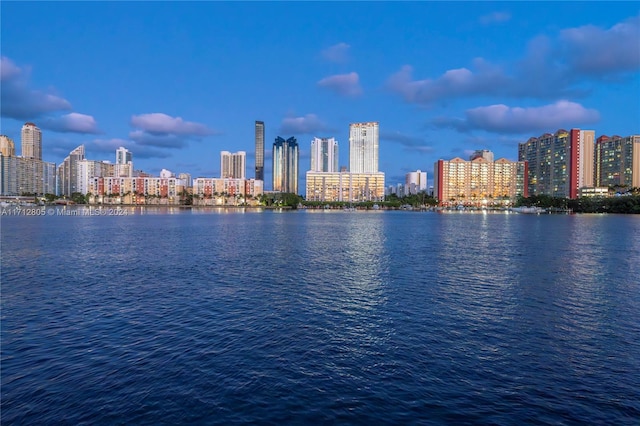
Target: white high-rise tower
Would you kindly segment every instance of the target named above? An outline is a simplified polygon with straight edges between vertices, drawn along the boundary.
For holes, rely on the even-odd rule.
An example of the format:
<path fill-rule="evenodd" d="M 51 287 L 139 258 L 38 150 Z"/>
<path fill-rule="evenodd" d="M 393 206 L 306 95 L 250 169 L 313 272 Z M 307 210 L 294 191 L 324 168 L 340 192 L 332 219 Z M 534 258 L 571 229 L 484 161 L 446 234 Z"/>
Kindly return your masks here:
<path fill-rule="evenodd" d="M 349 150 L 350 154 L 349 169 L 350 173 L 374 173 L 378 172 L 379 155 L 379 126 L 378 122 L 366 122 L 362 123 L 350 123 Z"/>
<path fill-rule="evenodd" d="M 311 141 L 311 167 L 310 171 L 319 172 L 338 172 L 339 167 L 338 162 L 338 142 L 333 138 L 316 138 Z"/>

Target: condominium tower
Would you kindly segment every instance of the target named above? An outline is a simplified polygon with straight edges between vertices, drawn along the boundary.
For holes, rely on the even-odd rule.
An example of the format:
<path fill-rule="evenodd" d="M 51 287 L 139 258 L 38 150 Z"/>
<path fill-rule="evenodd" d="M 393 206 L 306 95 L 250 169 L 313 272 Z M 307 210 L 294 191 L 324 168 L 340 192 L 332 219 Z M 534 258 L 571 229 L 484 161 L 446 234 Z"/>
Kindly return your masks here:
<path fill-rule="evenodd" d="M 255 179 L 264 181 L 264 138 L 265 134 L 264 123 L 263 121 L 255 121 Z"/>
<path fill-rule="evenodd" d="M 350 123 L 349 150 L 350 159 L 349 162 L 349 171 L 353 173 L 374 173 L 378 172 L 379 155 L 379 126 L 378 122 L 365 122 L 361 123 Z"/>
<path fill-rule="evenodd" d="M 79 162 L 85 159 L 85 149 L 84 145 L 81 145 L 70 152 L 70 153 L 58 167 L 58 195 L 71 196 L 73 193 L 80 192 L 79 177 L 80 177 L 79 170 Z"/>
<path fill-rule="evenodd" d="M 527 174 L 526 163 L 522 161 L 515 162 L 504 159 L 500 159 L 496 161 L 490 161 L 486 158 L 493 158 L 493 154 L 489 156 L 472 156 L 472 160 L 466 161 L 460 158 L 455 158 L 451 160 L 438 160 L 434 165 L 434 194 L 440 205 L 459 204 L 479 206 L 490 204 L 507 204 L 513 202 L 517 196 L 527 197 Z"/>
<path fill-rule="evenodd" d="M 319 172 L 337 172 L 339 167 L 338 142 L 333 138 L 316 138 L 311 141 L 311 167 L 310 171 Z"/>
<path fill-rule="evenodd" d="M 298 144 L 294 136 L 286 140 L 281 137 L 277 137 L 273 146 L 273 178 L 273 190 L 279 192 L 298 193 L 298 183 L 299 153 Z"/>
<path fill-rule="evenodd" d="M 528 161 L 528 194 L 533 195 L 539 195 L 543 194 L 558 197 L 577 198 L 580 187 L 594 187 L 594 145 L 595 131 L 575 129 L 568 131 L 561 129 L 554 134 L 546 133 L 539 137 L 532 137 L 526 142 L 519 144 L 518 153 L 519 161 Z"/>
<path fill-rule="evenodd" d="M 221 178 L 244 179 L 246 178 L 246 151 L 239 151 L 235 153 L 232 153 L 228 151 L 221 151 Z"/>
<path fill-rule="evenodd" d="M 420 170 L 414 172 L 410 172 L 405 175 L 405 187 L 404 189 L 405 195 L 413 194 L 417 194 L 420 192 L 426 192 L 427 188 L 427 173 Z"/>
<path fill-rule="evenodd" d="M 350 123 L 349 152 L 349 171 L 337 171 L 337 144 L 334 163 L 336 168 L 330 171 L 319 170 L 322 166 L 318 160 L 314 161 L 313 157 L 320 157 L 317 146 L 322 144 L 317 143 L 317 138 L 312 144 L 312 169 L 306 173 L 306 201 L 335 202 L 376 202 L 384 200 L 385 174 L 378 171 L 378 155 L 379 150 L 378 127 L 378 122 Z"/>
<path fill-rule="evenodd" d="M 616 136 L 610 137 L 603 135 L 597 139 L 595 151 L 595 185 L 601 187 L 620 185 L 621 186 L 636 187 L 640 187 L 640 135 L 636 135 L 625 137 Z"/>
<path fill-rule="evenodd" d="M 0 154 L 6 157 L 13 156 L 15 156 L 15 145 L 12 139 L 5 135 L 0 135 Z"/>
<path fill-rule="evenodd" d="M 114 169 L 114 176 L 119 177 L 133 177 L 133 168 L 132 153 L 124 147 L 119 147 L 116 151 L 116 161 Z"/>
<path fill-rule="evenodd" d="M 33 122 L 28 122 L 23 125 L 21 134 L 22 144 L 22 158 L 33 158 L 38 160 L 42 160 L 42 132 Z"/>

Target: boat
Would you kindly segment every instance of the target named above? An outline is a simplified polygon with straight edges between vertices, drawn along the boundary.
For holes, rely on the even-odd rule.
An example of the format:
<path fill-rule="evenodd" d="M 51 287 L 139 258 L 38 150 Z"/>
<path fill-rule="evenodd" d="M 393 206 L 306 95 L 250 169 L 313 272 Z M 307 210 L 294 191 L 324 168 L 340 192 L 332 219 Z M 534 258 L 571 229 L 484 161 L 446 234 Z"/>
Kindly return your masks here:
<path fill-rule="evenodd" d="M 546 209 L 540 207 L 532 206 L 521 206 L 519 207 L 515 207 L 510 209 L 510 211 L 518 213 L 527 214 L 536 214 L 547 213 Z"/>

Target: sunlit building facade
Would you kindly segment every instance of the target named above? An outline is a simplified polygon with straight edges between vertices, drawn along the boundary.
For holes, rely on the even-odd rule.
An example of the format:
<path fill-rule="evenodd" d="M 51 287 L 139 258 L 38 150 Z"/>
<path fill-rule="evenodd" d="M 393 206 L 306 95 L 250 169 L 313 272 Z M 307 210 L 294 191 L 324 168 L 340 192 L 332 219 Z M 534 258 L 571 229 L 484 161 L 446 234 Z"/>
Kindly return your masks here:
<path fill-rule="evenodd" d="M 421 192 L 426 192 L 427 188 L 427 173 L 420 170 L 415 171 L 407 173 L 405 176 L 404 195 L 417 194 Z"/>
<path fill-rule="evenodd" d="M 19 195 L 34 194 L 38 195 L 51 194 L 56 194 L 56 167 L 54 163 L 42 161 L 42 132 L 34 123 L 27 122 L 22 128 L 21 135 L 21 156 L 16 156 L 15 145 L 14 141 L 6 135 L 0 135 L 0 195 Z"/>
<path fill-rule="evenodd" d="M 235 153 L 232 153 L 228 151 L 221 151 L 221 178 L 238 179 L 246 179 L 246 151 L 239 151 Z"/>
<path fill-rule="evenodd" d="M 89 202 L 95 204 L 142 204 L 176 205 L 180 204 L 184 197 L 185 189 L 184 181 L 178 178 L 173 177 L 169 178 L 155 177 L 125 177 L 112 176 L 108 177 L 94 177 L 89 180 L 88 190 L 89 198 Z"/>
<path fill-rule="evenodd" d="M 616 136 L 610 137 L 604 135 L 597 138 L 595 153 L 595 178 L 596 186 L 602 187 L 615 186 L 640 187 L 640 135 L 636 135 L 625 137 Z"/>
<path fill-rule="evenodd" d="M 527 186 L 527 166 L 525 162 L 521 161 L 516 162 L 502 159 L 492 162 L 481 156 L 477 156 L 473 160 L 467 161 L 460 158 L 455 158 L 451 160 L 438 160 L 434 165 L 434 195 L 441 206 L 462 204 L 470 206 L 507 205 L 515 201 L 518 196 L 528 197 Z"/>
<path fill-rule="evenodd" d="M 273 191 L 298 194 L 298 179 L 299 157 L 299 151 L 298 144 L 295 137 L 291 137 L 286 140 L 281 137 L 277 137 L 273 146 L 273 166 L 272 170 L 273 176 Z"/>
<path fill-rule="evenodd" d="M 11 156 L 15 156 L 15 145 L 12 139 L 5 135 L 0 135 L 0 155 L 7 157 Z"/>
<path fill-rule="evenodd" d="M 376 202 L 384 200 L 385 184 L 385 176 L 383 172 L 371 173 L 327 172 L 320 172 L 308 171 L 306 174 L 306 201 L 335 202 L 347 202 L 354 203 L 371 201 Z"/>
<path fill-rule="evenodd" d="M 42 160 L 42 132 L 33 122 L 28 122 L 23 125 L 21 133 L 21 153 L 23 158 L 31 158 L 39 160 Z"/>
<path fill-rule="evenodd" d="M 519 144 L 518 151 L 518 160 L 528 162 L 528 194 L 533 195 L 539 195 L 543 194 L 558 197 L 577 198 L 580 187 L 594 187 L 594 153 L 595 131 L 575 129 L 568 131 L 561 129 L 553 134 L 547 133 L 539 137 L 532 137 L 526 142 Z"/>
<path fill-rule="evenodd" d="M 194 197 L 194 205 L 231 205 L 246 204 L 257 204 L 260 196 L 264 193 L 262 180 L 252 179 L 235 179 L 213 178 L 195 178 L 193 182 L 192 192 Z"/>

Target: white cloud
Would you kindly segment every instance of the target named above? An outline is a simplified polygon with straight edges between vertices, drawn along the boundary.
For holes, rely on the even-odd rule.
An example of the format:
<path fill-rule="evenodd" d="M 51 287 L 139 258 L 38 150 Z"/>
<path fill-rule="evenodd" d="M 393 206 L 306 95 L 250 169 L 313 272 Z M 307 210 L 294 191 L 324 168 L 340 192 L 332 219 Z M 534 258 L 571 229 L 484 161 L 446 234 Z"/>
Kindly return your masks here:
<path fill-rule="evenodd" d="M 71 110 L 71 105 L 69 101 L 55 94 L 36 90 L 29 87 L 29 70 L 25 68 L 21 68 L 16 65 L 7 56 L 2 56 L 0 60 L 0 75 L 2 87 L 0 95 L 0 112 L 2 116 L 17 119 L 32 120 L 50 112 Z"/>
<path fill-rule="evenodd" d="M 133 115 L 131 119 L 131 125 L 144 131 L 149 133 L 183 135 L 189 135 L 204 136 L 214 133 L 203 124 L 193 122 L 185 121 L 180 117 L 172 117 L 163 113 L 150 113 L 148 114 Z"/>
<path fill-rule="evenodd" d="M 474 59 L 471 69 L 465 67 L 448 70 L 436 78 L 413 79 L 413 67 L 406 65 L 388 78 L 386 87 L 404 98 L 407 102 L 428 105 L 441 100 L 478 96 L 544 99 L 554 99 L 585 96 L 590 90 L 589 83 L 595 80 L 608 80 L 613 82 L 640 70 L 640 15 L 621 22 L 608 29 L 594 26 L 586 26 L 562 30 L 556 37 L 536 36 L 530 42 L 522 58 L 509 64 L 498 66 L 482 59 Z"/>
<path fill-rule="evenodd" d="M 342 42 L 325 49 L 320 53 L 324 59 L 330 62 L 339 63 L 343 63 L 349 61 L 349 53 L 350 45 L 346 43 Z"/>
<path fill-rule="evenodd" d="M 58 132 L 69 133 L 94 134 L 101 133 L 97 126 L 97 123 L 93 116 L 77 113 L 70 113 L 68 114 L 54 118 L 47 118 L 41 123 L 41 127 Z"/>
<path fill-rule="evenodd" d="M 466 111 L 464 119 L 457 118 L 445 118 L 441 117 L 432 121 L 436 127 L 451 127 L 460 131 L 481 130 L 497 133 L 526 133 L 534 131 L 542 131 L 566 127 L 571 127 L 596 123 L 601 116 L 595 109 L 588 109 L 577 103 L 563 100 L 554 103 L 537 107 L 512 107 L 502 104 L 473 108 Z"/>
<path fill-rule="evenodd" d="M 614 72 L 636 71 L 640 69 L 640 15 L 626 20 L 606 29 L 591 25 L 568 29 L 561 31 L 560 36 L 561 50 L 566 56 L 568 62 L 574 70 L 588 74 L 598 74 Z"/>
<path fill-rule="evenodd" d="M 317 85 L 331 90 L 343 96 L 354 97 L 358 96 L 362 94 L 362 89 L 359 83 L 359 75 L 355 72 L 350 72 L 352 73 L 335 75 L 324 78 L 318 81 Z"/>
<path fill-rule="evenodd" d="M 511 14 L 508 12 L 503 12 L 505 11 L 500 12 L 496 11 L 496 12 L 481 16 L 479 19 L 480 23 L 484 25 L 488 25 L 493 24 L 506 22 L 511 19 Z"/>
<path fill-rule="evenodd" d="M 280 128 L 281 134 L 285 135 L 294 134 L 292 135 L 301 134 L 315 134 L 320 132 L 324 132 L 328 130 L 327 126 L 314 114 L 308 114 L 301 117 L 287 117 L 283 119 Z"/>

